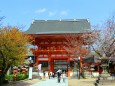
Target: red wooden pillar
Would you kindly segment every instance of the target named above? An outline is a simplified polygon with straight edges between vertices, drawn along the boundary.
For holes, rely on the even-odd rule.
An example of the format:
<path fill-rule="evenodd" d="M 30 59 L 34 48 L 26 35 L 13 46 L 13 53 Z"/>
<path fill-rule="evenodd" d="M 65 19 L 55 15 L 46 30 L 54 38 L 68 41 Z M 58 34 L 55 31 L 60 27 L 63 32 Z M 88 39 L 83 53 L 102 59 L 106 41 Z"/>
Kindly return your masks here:
<path fill-rule="evenodd" d="M 80 57 L 80 72 L 82 72 L 83 64 L 83 59 L 81 55 Z"/>
<path fill-rule="evenodd" d="M 49 55 L 48 60 L 48 61 L 49 73 L 51 70 L 51 59 Z"/>
<path fill-rule="evenodd" d="M 50 62 L 50 71 L 53 72 L 54 72 L 54 60 L 51 59 Z"/>
<path fill-rule="evenodd" d="M 34 58 L 36 59 L 36 66 L 38 66 L 39 62 L 39 61 L 38 57 Z"/>
<path fill-rule="evenodd" d="M 68 77 L 70 77 L 70 57 L 68 57 L 67 62 L 68 62 L 67 69 L 68 73 Z"/>
<path fill-rule="evenodd" d="M 54 60 L 52 60 L 52 72 L 54 72 Z"/>

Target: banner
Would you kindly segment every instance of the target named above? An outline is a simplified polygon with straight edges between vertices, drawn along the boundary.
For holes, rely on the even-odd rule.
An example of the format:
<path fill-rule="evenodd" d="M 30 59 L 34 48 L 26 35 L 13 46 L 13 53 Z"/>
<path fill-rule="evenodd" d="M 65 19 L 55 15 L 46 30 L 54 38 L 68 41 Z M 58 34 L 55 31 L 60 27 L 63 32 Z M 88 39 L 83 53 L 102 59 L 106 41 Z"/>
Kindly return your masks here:
<path fill-rule="evenodd" d="M 41 71 L 41 68 L 42 64 L 39 64 L 38 66 L 38 70 Z"/>

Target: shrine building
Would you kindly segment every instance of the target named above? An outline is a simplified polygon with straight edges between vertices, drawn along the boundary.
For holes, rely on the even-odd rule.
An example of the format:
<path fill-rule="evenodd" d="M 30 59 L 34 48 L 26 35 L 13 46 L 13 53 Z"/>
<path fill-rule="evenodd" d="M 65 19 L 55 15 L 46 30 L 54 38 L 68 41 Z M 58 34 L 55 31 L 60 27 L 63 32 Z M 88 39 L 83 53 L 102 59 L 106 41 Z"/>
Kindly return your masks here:
<path fill-rule="evenodd" d="M 25 33 L 26 34 L 32 35 L 34 37 L 34 41 L 33 45 L 39 46 L 38 47 L 38 49 L 33 52 L 33 53 L 35 57 L 35 61 L 36 67 L 38 64 L 42 64 L 42 66 L 43 70 L 47 70 L 53 72 L 54 72 L 59 69 L 61 69 L 63 71 L 69 72 L 67 71 L 74 66 L 74 62 L 72 58 L 70 58 L 72 57 L 67 55 L 67 51 L 64 48 L 65 44 L 63 43 L 66 42 L 64 35 L 69 33 L 70 34 L 77 34 L 79 38 L 85 31 L 89 31 L 90 29 L 90 22 L 86 19 L 71 19 L 69 20 L 34 20 L 31 24 L 29 28 Z M 73 59 L 78 59 L 77 57 Z"/>

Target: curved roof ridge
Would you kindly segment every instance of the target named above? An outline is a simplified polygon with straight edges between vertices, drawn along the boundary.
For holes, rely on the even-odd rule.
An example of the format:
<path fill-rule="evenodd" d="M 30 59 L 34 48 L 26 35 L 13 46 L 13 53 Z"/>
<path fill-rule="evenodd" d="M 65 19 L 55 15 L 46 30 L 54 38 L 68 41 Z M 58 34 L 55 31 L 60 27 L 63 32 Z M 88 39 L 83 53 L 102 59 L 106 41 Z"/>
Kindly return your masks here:
<path fill-rule="evenodd" d="M 30 26 L 30 28 L 26 31 L 25 32 L 25 33 L 30 34 L 38 34 L 45 33 L 43 34 L 49 33 L 53 34 L 58 33 L 64 33 L 69 32 L 73 33 L 74 32 L 79 33 L 80 31 L 80 33 L 85 31 L 90 30 L 90 21 L 89 23 L 88 19 L 66 19 L 62 20 L 34 20 Z"/>
<path fill-rule="evenodd" d="M 39 22 L 52 21 L 88 21 L 90 19 L 60 19 L 58 20 L 33 20 L 33 22 Z"/>

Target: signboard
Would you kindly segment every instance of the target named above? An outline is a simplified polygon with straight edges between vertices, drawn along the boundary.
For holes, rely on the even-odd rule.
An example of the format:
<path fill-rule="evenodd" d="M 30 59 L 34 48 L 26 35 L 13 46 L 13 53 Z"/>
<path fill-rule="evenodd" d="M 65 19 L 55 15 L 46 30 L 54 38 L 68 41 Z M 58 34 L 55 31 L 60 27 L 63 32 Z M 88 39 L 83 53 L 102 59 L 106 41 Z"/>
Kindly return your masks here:
<path fill-rule="evenodd" d="M 44 60 L 48 61 L 48 58 L 38 58 L 38 60 Z"/>

